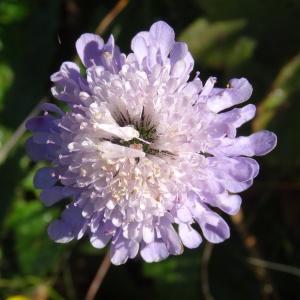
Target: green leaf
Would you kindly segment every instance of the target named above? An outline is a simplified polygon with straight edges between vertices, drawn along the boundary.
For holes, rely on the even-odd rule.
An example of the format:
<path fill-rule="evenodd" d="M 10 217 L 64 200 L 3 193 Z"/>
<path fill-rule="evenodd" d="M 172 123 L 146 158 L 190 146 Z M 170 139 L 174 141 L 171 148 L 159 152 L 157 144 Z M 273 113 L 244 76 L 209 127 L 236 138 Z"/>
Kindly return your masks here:
<path fill-rule="evenodd" d="M 50 270 L 54 269 L 58 260 L 59 254 L 61 248 L 59 247 L 49 239 L 46 229 L 48 224 L 53 218 L 53 210 L 49 209 L 45 209 L 40 201 L 32 201 L 28 202 L 21 200 L 17 200 L 9 217 L 8 226 L 9 230 L 15 235 L 15 251 L 17 255 L 17 260 L 23 275 L 24 274 L 45 275 Z"/>
<path fill-rule="evenodd" d="M 12 69 L 6 64 L 4 63 L 0 63 L 0 109 L 1 111 L 4 96 L 6 92 L 10 87 L 12 84 L 14 76 Z"/>
<path fill-rule="evenodd" d="M 284 105 L 290 100 L 290 96 L 294 93 L 300 90 L 300 54 L 299 54 L 288 62 L 280 71 L 273 83 L 271 91 L 262 101 L 259 105 L 257 115 L 253 123 L 254 130 L 259 130 L 267 127 L 270 122 Z"/>
<path fill-rule="evenodd" d="M 0 4 L 0 24 L 7 24 L 15 22 L 21 20 L 26 16 L 28 12 L 28 8 L 25 3 L 20 1 L 14 0 L 5 0 L 7 1 L 2 1 Z"/>
<path fill-rule="evenodd" d="M 238 20 L 222 21 L 211 23 L 204 19 L 198 19 L 186 28 L 179 37 L 179 39 L 187 43 L 192 54 L 198 63 L 204 66 L 219 69 L 232 68 L 241 64 L 252 56 L 255 46 L 255 42 L 253 39 L 246 37 L 237 37 L 237 34 L 245 27 L 246 23 L 244 20 Z"/>

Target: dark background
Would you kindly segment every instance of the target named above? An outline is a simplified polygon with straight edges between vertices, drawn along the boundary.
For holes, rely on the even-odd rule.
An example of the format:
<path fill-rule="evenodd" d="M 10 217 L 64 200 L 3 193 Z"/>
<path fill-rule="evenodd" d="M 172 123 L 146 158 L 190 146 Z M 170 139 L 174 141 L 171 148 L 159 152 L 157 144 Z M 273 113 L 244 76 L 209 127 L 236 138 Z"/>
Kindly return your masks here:
<path fill-rule="evenodd" d="M 243 213 L 232 219 L 225 217 L 232 229 L 232 238 L 217 246 L 202 245 L 199 249 L 185 251 L 183 255 L 154 264 L 146 264 L 138 258 L 119 267 L 112 267 L 104 281 L 97 299 L 162 299 L 245 300 L 268 299 L 295 300 L 300 299 L 300 151 L 300 0 L 131 0 L 121 13 L 113 19 L 103 36 L 107 38 L 110 31 L 114 34 L 118 44 L 124 52 L 129 51 L 130 41 L 134 34 L 149 27 L 155 20 L 163 19 L 173 26 L 179 39 L 187 42 L 197 63 L 195 69 L 200 71 L 202 80 L 206 80 L 210 75 L 217 76 L 219 85 L 225 85 L 231 77 L 247 77 L 253 85 L 254 91 L 251 101 L 258 106 L 258 114 L 254 121 L 239 132 L 246 135 L 253 130 L 267 128 L 278 133 L 278 147 L 267 157 L 260 158 L 261 172 L 252 188 L 243 194 Z M 15 135 L 17 128 L 44 96 L 48 96 L 50 87 L 49 75 L 56 71 L 64 60 L 73 60 L 75 53 L 74 43 L 81 33 L 92 32 L 115 5 L 117 1 L 83 0 L 0 0 L 0 244 L 0 299 L 21 300 L 29 299 L 82 300 L 105 252 L 93 249 L 85 239 L 66 245 L 58 245 L 48 239 L 46 231 L 47 224 L 58 214 L 60 208 L 44 208 L 32 183 L 33 174 L 42 164 L 35 164 L 25 155 L 23 146 L 28 133 Z"/>

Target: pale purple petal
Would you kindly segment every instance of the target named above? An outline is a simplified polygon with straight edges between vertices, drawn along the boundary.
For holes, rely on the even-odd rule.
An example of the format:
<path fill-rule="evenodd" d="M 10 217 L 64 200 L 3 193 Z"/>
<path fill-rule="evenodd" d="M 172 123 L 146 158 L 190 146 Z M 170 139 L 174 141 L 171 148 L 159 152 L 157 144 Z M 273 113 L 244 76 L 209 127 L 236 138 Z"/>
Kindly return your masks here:
<path fill-rule="evenodd" d="M 151 26 L 149 32 L 141 32 L 136 35 L 132 40 L 131 47 L 140 65 L 146 70 L 151 72 L 151 69 L 157 64 L 163 64 L 167 59 L 175 43 L 175 34 L 172 28 L 166 23 L 162 21 L 158 21 Z"/>
<path fill-rule="evenodd" d="M 217 178 L 223 181 L 230 181 L 245 182 L 254 178 L 257 176 L 259 170 L 259 166 L 257 162 L 253 159 L 245 157 L 236 157 L 232 158 L 226 157 L 214 157 L 209 159 L 211 165 L 214 169 L 213 171 L 216 177 Z"/>
<path fill-rule="evenodd" d="M 178 229 L 179 236 L 182 241 L 182 242 L 186 247 L 191 249 L 196 248 L 201 244 L 202 240 L 202 238 L 200 234 L 189 225 L 182 223 L 180 223 Z"/>
<path fill-rule="evenodd" d="M 192 215 L 191 213 L 185 205 L 183 205 L 177 209 L 176 210 L 176 214 L 178 219 L 182 222 L 190 222 L 192 219 Z"/>
<path fill-rule="evenodd" d="M 129 257 L 129 253 L 128 240 L 119 235 L 119 236 L 116 241 L 113 241 L 110 247 L 110 252 L 111 262 L 115 265 L 119 265 L 123 264 L 127 261 Z"/>
<path fill-rule="evenodd" d="M 139 249 L 139 243 L 134 240 L 130 240 L 129 243 L 129 258 L 133 259 L 134 258 L 135 258 L 138 253 Z"/>
<path fill-rule="evenodd" d="M 220 243 L 229 238 L 230 236 L 230 231 L 228 226 L 226 222 L 218 215 L 216 213 L 207 211 L 201 216 L 203 217 L 196 219 L 199 224 L 202 230 L 204 236 L 209 242 L 214 243 Z"/>
<path fill-rule="evenodd" d="M 143 241 L 144 239 L 145 243 L 149 243 L 153 242 L 155 238 L 155 234 L 153 226 L 149 225 L 144 225 L 143 228 Z"/>
<path fill-rule="evenodd" d="M 157 41 L 162 57 L 166 57 L 170 52 L 175 42 L 175 34 L 173 29 L 166 23 L 162 21 L 158 21 L 151 26 L 150 31 L 150 35 L 153 40 Z"/>
<path fill-rule="evenodd" d="M 226 136 L 230 138 L 235 138 L 237 131 L 236 129 L 238 128 L 246 122 L 250 120 L 254 117 L 256 109 L 254 105 L 250 104 L 240 108 L 235 108 L 229 111 L 222 113 L 218 114 L 215 121 L 211 123 L 211 124 L 208 130 L 208 133 L 215 138 L 221 138 Z"/>
<path fill-rule="evenodd" d="M 176 42 L 170 54 L 171 72 L 171 76 L 177 78 L 181 78 L 183 82 L 187 82 L 186 81 L 194 65 L 194 61 L 185 43 L 177 42 Z"/>
<path fill-rule="evenodd" d="M 253 89 L 247 79 L 243 78 L 239 79 L 233 79 L 229 81 L 229 88 L 223 89 L 219 91 L 217 89 L 215 95 L 209 98 L 207 104 L 209 109 L 214 112 L 219 112 L 234 105 L 241 103 L 248 100 L 252 93 Z"/>
<path fill-rule="evenodd" d="M 144 34 L 140 33 L 138 35 L 133 38 L 131 44 L 131 48 L 134 52 L 139 63 L 141 64 L 144 58 L 147 56 L 148 52 L 148 46 L 147 41 L 145 35 L 147 35 L 147 39 L 149 34 L 147 33 Z"/>
<path fill-rule="evenodd" d="M 130 222 L 128 225 L 127 233 L 128 237 L 128 239 L 133 240 L 140 240 L 142 236 L 141 225 L 139 222 Z"/>
<path fill-rule="evenodd" d="M 235 128 L 241 127 L 240 126 L 254 118 L 256 110 L 256 108 L 253 104 L 249 104 L 241 108 L 235 108 L 227 112 L 219 114 L 219 120 L 220 118 L 223 122 L 227 122 L 231 123 Z"/>
<path fill-rule="evenodd" d="M 156 239 L 154 242 L 146 244 L 142 244 L 141 248 L 140 253 L 142 257 L 145 261 L 150 263 L 153 262 L 158 262 L 165 259 L 169 256 L 169 253 L 167 248 L 164 242 L 160 239 Z"/>
<path fill-rule="evenodd" d="M 85 79 L 81 76 L 79 67 L 75 63 L 71 62 L 66 62 L 61 65 L 59 72 L 54 73 L 51 77 L 51 81 L 55 84 L 51 89 L 53 96 L 58 99 L 65 102 L 75 104 L 81 103 L 81 99 L 80 99 L 79 95 L 82 89 L 85 93 L 88 89 Z"/>
<path fill-rule="evenodd" d="M 242 155 L 247 156 L 261 156 L 265 155 L 274 149 L 277 143 L 277 138 L 275 134 L 266 130 L 264 130 L 253 134 L 248 137 L 239 137 L 235 139 L 225 140 L 224 145 L 218 146 L 214 152 L 222 154 L 228 156 L 238 156 Z"/>
<path fill-rule="evenodd" d="M 160 227 L 159 228 L 161 236 L 166 245 L 167 248 L 170 254 L 177 255 L 181 254 L 183 252 L 183 248 L 181 242 L 177 233 L 170 222 L 164 218 L 163 218 L 160 223 Z"/>
<path fill-rule="evenodd" d="M 253 179 L 251 179 L 251 180 L 243 182 L 233 181 L 228 181 L 224 180 L 222 183 L 223 185 L 229 192 L 234 193 L 238 193 L 242 192 L 246 190 L 253 185 Z"/>
<path fill-rule="evenodd" d="M 108 223 L 104 223 L 106 224 L 100 224 L 98 230 L 91 236 L 90 241 L 91 243 L 94 247 L 99 249 L 104 248 L 112 237 L 114 231 L 112 226 L 108 226 Z"/>
<path fill-rule="evenodd" d="M 218 207 L 228 214 L 231 215 L 235 215 L 240 209 L 241 204 L 242 200 L 240 196 L 238 195 L 226 195 L 222 194 L 217 196 L 218 198 Z"/>
<path fill-rule="evenodd" d="M 212 92 L 215 84 L 217 80 L 216 77 L 209 77 L 207 81 L 206 81 L 200 94 L 200 98 L 202 98 L 206 99 Z"/>

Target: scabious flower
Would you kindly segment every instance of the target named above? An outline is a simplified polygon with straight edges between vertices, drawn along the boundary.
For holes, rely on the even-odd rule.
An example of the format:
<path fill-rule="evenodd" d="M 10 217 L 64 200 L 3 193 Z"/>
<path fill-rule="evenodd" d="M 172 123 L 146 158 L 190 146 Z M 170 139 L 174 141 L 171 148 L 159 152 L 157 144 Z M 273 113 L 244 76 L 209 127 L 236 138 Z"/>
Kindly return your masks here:
<path fill-rule="evenodd" d="M 155 262 L 183 252 L 183 245 L 189 248 L 196 248 L 202 243 L 202 236 L 211 243 L 219 243 L 230 237 L 230 230 L 225 221 L 215 211 L 215 207 L 230 215 L 237 214 L 241 204 L 241 198 L 238 194 L 251 186 L 259 170 L 258 162 L 248 157 L 265 155 L 276 146 L 276 137 L 273 133 L 265 130 L 246 136 L 237 137 L 237 129 L 255 116 L 255 106 L 250 104 L 239 108 L 230 108 L 249 99 L 252 92 L 251 84 L 244 78 L 231 80 L 225 89 L 214 87 L 217 79 L 210 77 L 203 85 L 197 74 L 194 79 L 189 79 L 194 63 L 186 43 L 176 42 L 173 29 L 161 20 L 151 26 L 150 30 L 138 33 L 133 39 L 131 45 L 132 52 L 128 55 L 122 54 L 111 36 L 106 43 L 96 34 L 83 34 L 76 42 L 77 52 L 86 70 L 85 76 L 74 62 L 64 62 L 59 71 L 51 76 L 53 96 L 67 104 L 69 110 L 65 112 L 52 103 L 43 104 L 44 115 L 33 118 L 27 122 L 27 128 L 34 134 L 27 142 L 27 150 L 32 159 L 49 161 L 52 165 L 41 169 L 35 174 L 34 185 L 41 190 L 41 199 L 47 207 L 65 199 L 72 199 L 63 212 L 60 219 L 53 221 L 48 228 L 49 236 L 58 243 L 65 243 L 87 235 L 95 248 L 102 248 L 109 244 L 111 260 L 116 265 L 122 264 L 139 253 L 146 262 Z"/>

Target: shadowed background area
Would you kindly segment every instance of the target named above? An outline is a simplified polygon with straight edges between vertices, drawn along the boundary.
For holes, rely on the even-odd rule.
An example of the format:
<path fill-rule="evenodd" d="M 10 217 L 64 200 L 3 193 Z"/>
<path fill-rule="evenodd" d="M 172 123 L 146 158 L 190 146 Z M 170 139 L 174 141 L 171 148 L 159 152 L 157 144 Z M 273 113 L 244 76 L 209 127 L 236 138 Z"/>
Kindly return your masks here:
<path fill-rule="evenodd" d="M 199 69 L 201 78 L 204 82 L 209 76 L 218 76 L 218 85 L 223 86 L 233 77 L 247 77 L 255 89 L 251 101 L 258 106 L 256 119 L 241 130 L 239 134 L 248 134 L 253 130 L 268 128 L 278 134 L 278 146 L 269 156 L 258 159 L 261 165 L 261 171 L 253 187 L 242 195 L 244 200 L 241 213 L 231 219 L 227 216 L 232 232 L 232 237 L 224 243 L 213 247 L 204 243 L 199 249 L 187 250 L 180 257 L 171 257 L 161 263 L 147 264 L 138 259 L 133 260 L 120 267 L 111 267 L 101 286 L 97 299 L 158 299 L 249 300 L 258 299 L 293 300 L 300 299 L 300 135 L 300 10 L 300 2 L 296 0 L 142 0 L 101 1 L 95 0 L 1 0 L 0 5 L 0 186 L 0 299 L 19 300 L 34 299 L 39 300 L 84 299 L 87 290 L 107 250 L 95 250 L 86 239 L 66 245 L 59 245 L 49 240 L 46 232 L 47 224 L 58 215 L 61 207 L 45 208 L 39 200 L 39 193 L 32 185 L 33 173 L 43 165 L 34 163 L 25 155 L 24 142 L 29 135 L 23 129 L 22 122 L 32 113 L 37 113 L 36 106 L 47 97 L 51 100 L 49 76 L 57 70 L 63 61 L 75 59 L 75 40 L 84 32 L 99 32 L 106 39 L 111 32 L 124 53 L 129 52 L 131 38 L 139 31 L 147 29 L 154 21 L 165 20 L 174 28 L 178 39 L 187 43 L 196 61 L 195 71 Z"/>

